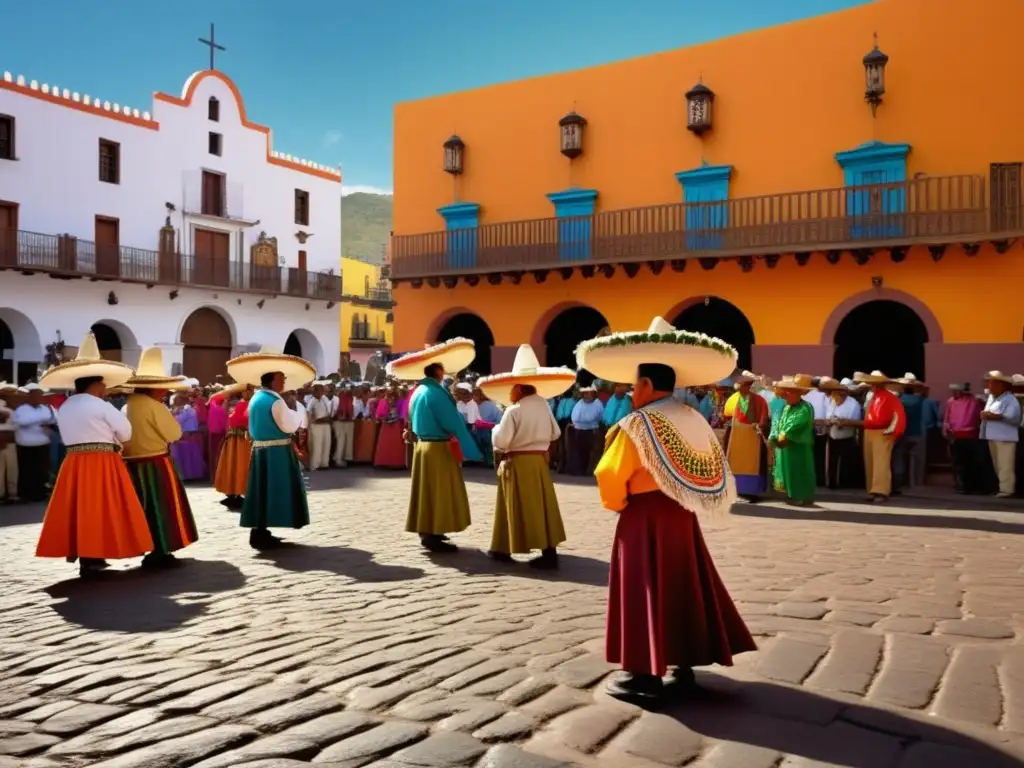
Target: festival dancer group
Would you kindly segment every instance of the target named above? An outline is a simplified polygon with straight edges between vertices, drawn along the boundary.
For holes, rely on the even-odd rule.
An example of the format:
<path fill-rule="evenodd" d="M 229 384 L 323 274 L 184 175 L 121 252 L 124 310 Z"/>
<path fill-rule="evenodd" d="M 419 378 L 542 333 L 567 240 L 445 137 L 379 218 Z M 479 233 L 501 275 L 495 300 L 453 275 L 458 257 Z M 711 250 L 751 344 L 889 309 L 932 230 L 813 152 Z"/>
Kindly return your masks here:
<path fill-rule="evenodd" d="M 577 351 L 577 365 L 606 381 L 632 382 L 634 410 L 608 432 L 596 475 L 602 506 L 618 514 L 611 561 L 605 656 L 624 671 L 607 684 L 609 695 L 649 707 L 697 690 L 693 668 L 713 664 L 731 665 L 733 655 L 757 649 L 716 570 L 701 533 L 699 518 L 726 514 L 736 498 L 736 484 L 724 451 L 705 418 L 671 396 L 677 387 L 704 385 L 726 377 L 735 368 L 736 350 L 716 338 L 674 329 L 658 317 L 647 331 L 614 334 L 582 343 Z M 158 415 L 159 398 L 179 385 L 179 377 L 166 377 L 157 350 L 146 350 L 137 373 L 122 364 L 101 360 L 94 340 L 86 339 L 76 361 L 49 369 L 41 384 L 76 390 L 59 413 L 59 428 L 68 448 L 44 522 L 36 555 L 80 560 L 83 576 L 103 569 L 108 559 L 143 556 L 146 568 L 176 565 L 173 552 L 197 540 L 195 522 L 167 449 L 181 429 L 165 409 Z M 259 551 L 284 545 L 271 528 L 301 528 L 310 523 L 304 481 L 292 439 L 304 420 L 280 395 L 315 379 L 314 366 L 299 358 L 266 350 L 237 357 L 226 365 L 240 395 L 255 390 L 225 440 L 217 483 L 227 506 L 241 509 L 240 526 L 250 529 L 250 545 Z M 567 539 L 546 455 L 561 431 L 546 401 L 572 388 L 577 373 L 568 368 L 541 368 L 531 347 L 521 346 L 511 371 L 478 380 L 486 396 L 507 407 L 492 436 L 498 480 L 490 558 L 511 564 L 513 555 L 541 551 L 529 566 L 542 569 L 558 568 L 557 548 Z M 456 553 L 449 536 L 467 529 L 472 519 L 460 462 L 482 457 L 442 380 L 470 366 L 475 356 L 473 341 L 454 339 L 392 361 L 387 372 L 396 379 L 418 382 L 410 398 L 408 441 L 413 443 L 411 490 L 406 526 L 430 553 Z M 105 388 L 123 385 L 135 389 L 123 415 L 103 399 Z M 762 421 L 758 404 L 741 406 L 754 424 Z M 239 479 L 247 462 L 246 483 Z"/>

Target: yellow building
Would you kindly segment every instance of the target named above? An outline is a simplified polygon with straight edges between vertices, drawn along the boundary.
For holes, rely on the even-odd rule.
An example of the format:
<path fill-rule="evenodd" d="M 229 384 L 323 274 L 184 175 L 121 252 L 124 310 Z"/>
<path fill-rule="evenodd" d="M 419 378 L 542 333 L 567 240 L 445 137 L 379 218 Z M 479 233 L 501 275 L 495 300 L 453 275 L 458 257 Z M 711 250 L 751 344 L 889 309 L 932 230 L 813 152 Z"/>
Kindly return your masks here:
<path fill-rule="evenodd" d="M 365 372 L 367 361 L 378 351 L 385 355 L 390 354 L 394 328 L 392 309 L 393 303 L 390 283 L 387 273 L 387 267 L 343 256 L 341 260 L 342 286 L 343 299 L 340 305 L 341 319 L 340 336 L 343 365 L 350 360 L 359 363 L 361 370 Z"/>

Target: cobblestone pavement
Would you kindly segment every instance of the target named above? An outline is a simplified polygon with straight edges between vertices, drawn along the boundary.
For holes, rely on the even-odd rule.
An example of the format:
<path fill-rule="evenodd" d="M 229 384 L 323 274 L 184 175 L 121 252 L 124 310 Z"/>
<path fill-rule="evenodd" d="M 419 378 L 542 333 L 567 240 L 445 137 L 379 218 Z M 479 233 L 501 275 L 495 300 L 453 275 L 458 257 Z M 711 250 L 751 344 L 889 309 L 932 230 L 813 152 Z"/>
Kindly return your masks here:
<path fill-rule="evenodd" d="M 203 538 L 186 552 L 193 560 L 172 574 L 144 574 L 128 566 L 99 583 L 80 584 L 67 563 L 33 559 L 40 509 L 0 508 L 0 768 L 93 765 L 114 768 L 322 767 L 641 768 L 688 765 L 703 768 L 804 768 L 833 765 L 860 768 L 966 768 L 1019 765 L 1024 753 L 1024 647 L 1020 645 L 1024 599 L 1024 523 L 1011 512 L 941 513 L 829 503 L 817 511 L 739 504 L 731 518 L 705 526 L 708 544 L 727 585 L 760 644 L 760 652 L 740 657 L 737 668 L 700 671 L 708 697 L 651 714 L 611 700 L 600 691 L 609 669 L 602 656 L 607 556 L 615 516 L 599 509 L 592 485 L 562 483 L 558 489 L 569 534 L 561 573 L 545 576 L 523 567 L 494 565 L 477 549 L 488 543 L 494 488 L 487 473 L 471 473 L 469 487 L 476 523 L 456 539 L 465 549 L 455 556 L 426 556 L 403 527 L 407 480 L 403 475 L 332 471 L 316 475 L 310 499 L 314 525 L 288 537 L 301 545 L 266 557 L 247 549 L 245 535 L 208 489 L 190 490 Z"/>

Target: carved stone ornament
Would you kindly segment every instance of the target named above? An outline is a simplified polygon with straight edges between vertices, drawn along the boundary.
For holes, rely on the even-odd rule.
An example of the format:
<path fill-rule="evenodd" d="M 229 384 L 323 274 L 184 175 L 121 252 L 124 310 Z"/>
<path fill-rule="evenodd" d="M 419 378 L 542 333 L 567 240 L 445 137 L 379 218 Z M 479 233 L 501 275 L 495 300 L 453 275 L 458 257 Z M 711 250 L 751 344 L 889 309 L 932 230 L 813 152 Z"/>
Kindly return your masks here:
<path fill-rule="evenodd" d="M 251 255 L 250 259 L 252 264 L 265 267 L 274 267 L 278 266 L 278 243 L 276 237 L 268 237 L 265 232 L 261 231 L 256 242 L 251 248 Z"/>
<path fill-rule="evenodd" d="M 300 245 L 301 244 L 305 244 L 309 238 L 313 236 L 313 233 L 308 233 L 304 231 L 299 231 L 294 234 Z"/>

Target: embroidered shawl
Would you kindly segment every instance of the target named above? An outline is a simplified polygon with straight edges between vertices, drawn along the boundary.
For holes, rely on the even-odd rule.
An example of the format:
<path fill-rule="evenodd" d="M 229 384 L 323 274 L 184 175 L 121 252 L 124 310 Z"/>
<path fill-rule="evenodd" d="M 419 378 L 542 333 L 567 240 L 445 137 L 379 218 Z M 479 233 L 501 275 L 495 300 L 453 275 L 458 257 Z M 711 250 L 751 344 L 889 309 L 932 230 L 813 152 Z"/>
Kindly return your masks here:
<path fill-rule="evenodd" d="M 710 426 L 699 412 L 686 405 L 673 400 L 662 400 L 648 405 L 626 416 L 618 425 L 634 443 L 643 466 L 651 475 L 662 492 L 685 508 L 698 514 L 713 516 L 728 513 L 736 498 L 735 481 L 720 444 Z"/>

